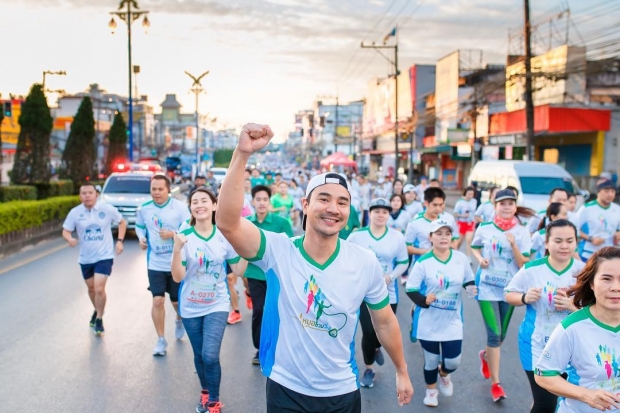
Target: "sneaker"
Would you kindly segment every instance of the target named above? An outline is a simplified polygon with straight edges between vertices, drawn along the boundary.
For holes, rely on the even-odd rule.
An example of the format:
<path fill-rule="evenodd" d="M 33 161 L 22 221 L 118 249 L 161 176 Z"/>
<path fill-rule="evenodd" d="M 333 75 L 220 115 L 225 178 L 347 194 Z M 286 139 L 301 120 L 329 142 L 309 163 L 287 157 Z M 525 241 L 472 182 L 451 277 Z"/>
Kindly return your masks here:
<path fill-rule="evenodd" d="M 453 395 L 453 384 L 450 378 L 450 374 L 444 377 L 440 375 L 438 375 L 438 388 L 440 393 L 444 396 L 448 397 Z"/>
<path fill-rule="evenodd" d="M 200 398 L 199 402 L 196 407 L 196 412 L 199 413 L 209 413 L 208 405 L 209 403 L 209 396 L 208 392 L 201 392 Z"/>
<path fill-rule="evenodd" d="M 250 295 L 249 295 L 246 290 L 245 294 L 246 296 L 246 305 L 249 310 L 252 310 L 253 308 L 253 306 L 252 301 Z"/>
<path fill-rule="evenodd" d="M 221 408 L 225 406 L 220 402 L 219 401 L 217 402 L 213 402 L 209 403 L 208 408 L 208 412 L 211 413 L 221 413 Z"/>
<path fill-rule="evenodd" d="M 257 351 L 255 355 L 252 359 L 252 365 L 260 365 L 259 352 Z"/>
<path fill-rule="evenodd" d="M 426 406 L 433 407 L 437 407 L 438 405 L 438 390 L 434 389 L 426 389 L 426 393 L 423 402 Z"/>
<path fill-rule="evenodd" d="M 229 324 L 235 324 L 241 322 L 242 318 L 240 313 L 236 311 L 231 311 L 233 312 L 230 312 L 227 322 Z"/>
<path fill-rule="evenodd" d="M 382 366 L 383 365 L 385 361 L 384 356 L 381 350 L 381 348 L 377 348 L 375 352 L 375 362 L 380 366 Z"/>
<path fill-rule="evenodd" d="M 95 327 L 94 330 L 96 335 L 101 335 L 103 332 L 104 334 L 104 329 L 102 319 L 96 319 L 95 323 Z"/>
<path fill-rule="evenodd" d="M 175 320 L 175 337 L 177 340 L 181 340 L 183 337 L 185 333 L 185 329 L 182 320 Z"/>
<path fill-rule="evenodd" d="M 370 388 L 374 386 L 373 380 L 374 382 L 375 373 L 371 370 L 373 369 L 366 369 L 361 380 L 360 381 L 360 386 Z"/>
<path fill-rule="evenodd" d="M 501 385 L 502 384 L 496 383 L 491 386 L 491 392 L 492 398 L 494 402 L 497 402 L 506 398 L 507 397 Z"/>
<path fill-rule="evenodd" d="M 481 362 L 480 372 L 484 379 L 489 379 L 491 375 L 490 372 L 488 364 L 485 358 L 486 354 L 485 350 L 481 350 L 479 353 L 480 362 Z"/>
<path fill-rule="evenodd" d="M 153 351 L 153 355 L 156 356 L 165 356 L 168 343 L 164 337 L 160 337 L 158 340 L 156 345 Z"/>
<path fill-rule="evenodd" d="M 97 316 L 97 311 L 95 310 L 92 315 L 89 323 L 90 327 L 94 327 L 95 325 L 96 320 Z"/>

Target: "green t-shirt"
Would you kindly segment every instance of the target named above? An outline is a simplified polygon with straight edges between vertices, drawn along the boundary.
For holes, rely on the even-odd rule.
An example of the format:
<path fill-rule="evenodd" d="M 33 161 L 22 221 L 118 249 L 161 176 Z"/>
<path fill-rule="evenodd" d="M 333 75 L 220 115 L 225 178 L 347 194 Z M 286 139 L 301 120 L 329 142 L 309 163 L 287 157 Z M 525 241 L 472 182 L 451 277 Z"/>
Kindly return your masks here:
<path fill-rule="evenodd" d="M 258 185 L 266 185 L 267 183 L 264 177 L 260 176 L 258 177 L 251 177 L 250 179 L 252 187 L 254 187 Z"/>
<path fill-rule="evenodd" d="M 347 239 L 350 234 L 357 228 L 360 228 L 361 226 L 357 212 L 351 204 L 350 209 L 350 213 L 349 218 L 346 225 L 344 229 L 339 232 L 339 237 L 342 239 Z"/>
<path fill-rule="evenodd" d="M 276 233 L 285 233 L 289 238 L 294 236 L 292 228 L 289 221 L 272 213 L 268 213 L 263 222 L 258 222 L 256 214 L 250 215 L 247 219 L 259 228 L 268 231 Z M 258 267 L 252 263 L 248 263 L 248 266 L 244 275 L 245 278 L 250 278 L 264 281 L 266 280 L 265 273 Z"/>
<path fill-rule="evenodd" d="M 292 197 L 288 194 L 286 198 L 284 198 L 278 193 L 271 197 L 271 204 L 273 208 L 277 209 L 283 207 L 287 209 L 280 211 L 274 212 L 281 217 L 287 219 L 291 224 L 292 222 L 290 216 L 290 212 L 294 204 Z"/>

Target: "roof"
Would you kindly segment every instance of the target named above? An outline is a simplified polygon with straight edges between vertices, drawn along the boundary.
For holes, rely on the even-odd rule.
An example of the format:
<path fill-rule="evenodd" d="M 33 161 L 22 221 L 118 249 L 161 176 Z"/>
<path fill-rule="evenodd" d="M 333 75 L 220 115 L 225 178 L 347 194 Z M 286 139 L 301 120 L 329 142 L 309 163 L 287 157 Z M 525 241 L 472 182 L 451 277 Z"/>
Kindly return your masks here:
<path fill-rule="evenodd" d="M 180 108 L 181 104 L 177 101 L 176 96 L 176 94 L 166 94 L 165 100 L 159 105 L 163 108 Z"/>

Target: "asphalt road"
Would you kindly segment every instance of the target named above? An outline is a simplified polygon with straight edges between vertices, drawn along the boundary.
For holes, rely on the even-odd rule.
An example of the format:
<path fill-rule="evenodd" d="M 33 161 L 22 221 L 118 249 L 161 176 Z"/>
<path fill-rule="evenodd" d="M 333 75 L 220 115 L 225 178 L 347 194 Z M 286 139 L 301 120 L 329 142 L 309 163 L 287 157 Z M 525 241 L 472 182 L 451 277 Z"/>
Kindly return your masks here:
<path fill-rule="evenodd" d="M 108 287 L 108 303 L 105 319 L 106 334 L 97 338 L 88 324 L 92 310 L 77 262 L 78 250 L 64 247 L 64 240 L 55 240 L 2 261 L 0 267 L 0 412 L 193 412 L 197 400 L 199 386 L 193 364 L 193 354 L 187 338 L 174 341 L 172 307 L 168 305 L 166 337 L 170 343 L 166 357 L 154 358 L 151 353 L 157 339 L 150 316 L 151 295 L 147 290 L 146 260 L 135 239 L 128 239 L 124 254 L 116 259 Z M 367 413 L 386 413 L 403 411 L 494 412 L 516 413 L 529 411 L 531 397 L 527 380 L 519 364 L 516 333 L 524 312 L 517 308 L 502 353 L 502 381 L 509 398 L 495 405 L 489 395 L 490 383 L 481 378 L 477 353 L 485 345 L 485 332 L 476 302 L 465 299 L 465 335 L 461 368 L 453 374 L 455 390 L 451 398 L 440 398 L 439 408 L 431 409 L 424 406 L 423 358 L 420 345 L 409 341 L 410 301 L 401 289 L 398 313 L 409 370 L 416 393 L 411 404 L 401 409 L 397 406 L 393 370 L 389 362 L 378 369 L 374 388 L 362 389 L 363 411 Z M 265 379 L 258 368 L 249 362 L 253 354 L 250 331 L 250 313 L 242 303 L 243 322 L 227 327 L 221 354 L 223 374 L 221 393 L 225 413 L 266 412 L 264 393 Z M 357 363 L 364 370 L 358 335 Z"/>

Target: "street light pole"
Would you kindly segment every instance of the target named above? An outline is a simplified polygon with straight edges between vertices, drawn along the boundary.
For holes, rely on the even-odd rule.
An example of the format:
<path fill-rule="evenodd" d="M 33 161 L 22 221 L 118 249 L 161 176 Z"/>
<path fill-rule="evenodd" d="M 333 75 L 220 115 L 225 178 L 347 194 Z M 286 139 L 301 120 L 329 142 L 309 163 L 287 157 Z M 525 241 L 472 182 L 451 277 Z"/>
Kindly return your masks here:
<path fill-rule="evenodd" d="M 184 72 L 193 80 L 192 88 L 191 90 L 195 95 L 195 115 L 196 137 L 195 149 L 196 151 L 196 172 L 198 175 L 200 163 L 199 142 L 199 96 L 204 90 L 201 84 L 201 80 L 211 72 L 207 71 L 197 77 L 191 74 L 187 71 Z"/>
<path fill-rule="evenodd" d="M 122 0 L 119 5 L 118 11 L 110 12 L 113 17 L 108 24 L 113 33 L 117 26 L 114 16 L 117 16 L 127 24 L 128 42 L 128 89 L 129 93 L 128 102 L 128 130 L 127 130 L 129 146 L 129 161 L 133 162 L 133 107 L 132 84 L 132 33 L 131 29 L 132 23 L 140 17 L 144 15 L 143 26 L 146 29 L 151 26 L 147 16 L 148 11 L 140 10 L 136 0 Z M 126 10 L 122 11 L 121 10 L 126 7 Z"/>

